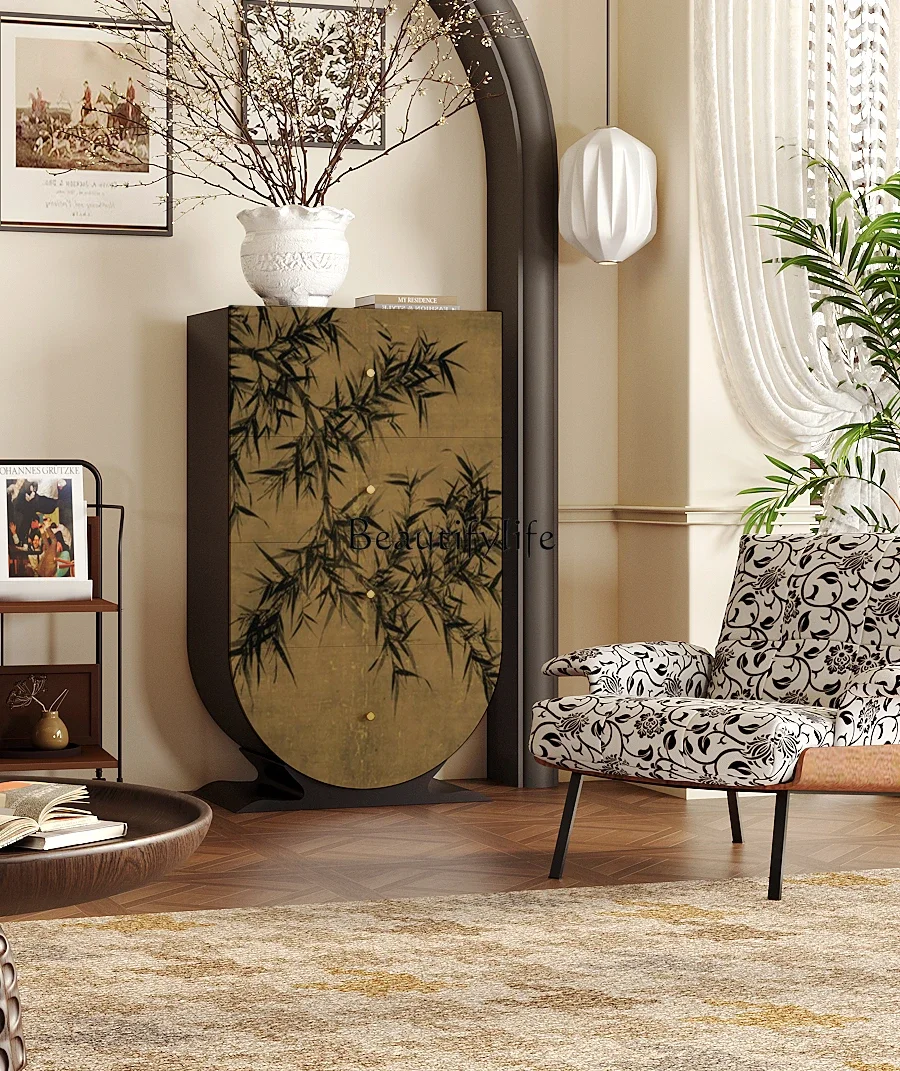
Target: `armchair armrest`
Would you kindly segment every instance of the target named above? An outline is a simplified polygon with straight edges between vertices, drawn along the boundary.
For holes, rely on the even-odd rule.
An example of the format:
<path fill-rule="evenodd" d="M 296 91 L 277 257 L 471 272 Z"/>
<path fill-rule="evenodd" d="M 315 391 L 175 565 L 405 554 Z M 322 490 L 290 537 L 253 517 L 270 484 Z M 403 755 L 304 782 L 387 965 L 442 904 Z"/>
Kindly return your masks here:
<path fill-rule="evenodd" d="M 653 643 L 630 643 L 583 649 L 550 660 L 543 667 L 543 673 L 553 676 L 585 676 L 588 680 L 591 694 L 618 695 L 640 697 L 706 697 L 710 677 L 712 657 L 705 649 L 687 643 L 664 641 Z"/>
<path fill-rule="evenodd" d="M 852 678 L 841 696 L 835 722 L 835 746 L 848 746 L 900 744 L 900 664 L 889 664 L 877 668 L 863 671 Z"/>

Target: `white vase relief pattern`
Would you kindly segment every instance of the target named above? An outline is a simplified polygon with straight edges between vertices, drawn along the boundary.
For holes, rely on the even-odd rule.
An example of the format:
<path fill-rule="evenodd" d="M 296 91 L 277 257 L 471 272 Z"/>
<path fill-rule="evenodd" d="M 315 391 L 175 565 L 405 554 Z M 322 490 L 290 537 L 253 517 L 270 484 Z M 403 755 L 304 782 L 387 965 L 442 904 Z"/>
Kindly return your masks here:
<path fill-rule="evenodd" d="M 325 306 L 344 282 L 349 268 L 349 247 L 345 235 L 346 228 L 355 216 L 347 210 L 327 207 L 313 208 L 298 206 L 262 207 L 242 211 L 238 217 L 246 231 L 241 252 L 242 269 L 248 283 L 267 305 Z"/>

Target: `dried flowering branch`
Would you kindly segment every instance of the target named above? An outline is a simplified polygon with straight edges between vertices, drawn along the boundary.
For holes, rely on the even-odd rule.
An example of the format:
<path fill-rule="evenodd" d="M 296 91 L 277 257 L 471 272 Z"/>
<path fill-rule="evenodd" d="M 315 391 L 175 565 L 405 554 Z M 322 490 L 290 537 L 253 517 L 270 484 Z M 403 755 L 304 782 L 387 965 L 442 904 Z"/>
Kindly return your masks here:
<path fill-rule="evenodd" d="M 320 206 L 341 179 L 428 132 L 487 95 L 491 75 L 476 62 L 460 75 L 448 64 L 461 40 L 477 35 L 487 48 L 496 36 L 525 36 L 522 26 L 503 12 L 482 18 L 471 0 L 453 0 L 445 13 L 437 16 L 424 0 L 414 0 L 403 9 L 393 0 L 379 7 L 377 0 L 352 0 L 351 7 L 328 9 L 311 18 L 308 8 L 273 0 L 197 0 L 195 24 L 181 25 L 166 0 L 102 0 L 101 9 L 114 24 L 108 31 L 123 43 L 114 50 L 139 70 L 144 90 L 152 94 L 167 85 L 171 107 L 169 116 L 149 108 L 143 119 L 152 133 L 171 137 L 170 172 L 202 181 L 208 192 L 203 197 L 235 193 L 256 204 Z M 351 166 L 345 160 L 347 149 L 373 144 L 390 108 L 402 117 L 391 141 L 383 151 Z M 149 34 L 141 21 L 155 23 Z"/>
<path fill-rule="evenodd" d="M 48 680 L 47 676 L 33 675 L 19 681 L 10 692 L 7 698 L 7 704 L 10 709 L 21 709 L 36 704 L 46 713 L 59 709 L 69 692 L 68 688 L 64 689 L 60 694 L 48 707 L 38 697 L 46 685 Z"/>

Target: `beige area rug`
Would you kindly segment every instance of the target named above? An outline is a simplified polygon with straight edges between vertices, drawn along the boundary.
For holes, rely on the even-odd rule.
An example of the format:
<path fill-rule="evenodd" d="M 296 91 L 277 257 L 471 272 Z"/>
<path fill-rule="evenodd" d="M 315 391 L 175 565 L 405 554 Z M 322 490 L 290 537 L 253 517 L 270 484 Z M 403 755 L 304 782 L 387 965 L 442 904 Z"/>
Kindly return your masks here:
<path fill-rule="evenodd" d="M 759 881 L 672 884 L 511 894 L 10 924 L 25 1007 L 31 1071 L 426 1071 L 900 1071 L 900 870 L 819 876 L 789 881 L 782 904 L 769 904 Z"/>

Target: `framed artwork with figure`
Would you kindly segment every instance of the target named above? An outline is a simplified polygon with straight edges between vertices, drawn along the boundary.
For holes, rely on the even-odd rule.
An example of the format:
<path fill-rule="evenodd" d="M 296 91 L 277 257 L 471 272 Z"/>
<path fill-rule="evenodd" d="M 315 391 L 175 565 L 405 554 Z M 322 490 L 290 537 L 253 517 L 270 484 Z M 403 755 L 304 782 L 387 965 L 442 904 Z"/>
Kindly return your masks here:
<path fill-rule="evenodd" d="M 109 31 L 111 20 L 72 17 L 0 13 L 0 228 L 170 236 L 172 229 L 172 194 L 168 139 L 159 132 L 161 123 L 148 123 L 148 117 L 169 116 L 167 86 L 154 83 L 136 62 L 134 47 Z M 169 41 L 160 23 L 140 21 L 131 27 L 154 48 L 169 53 Z"/>

